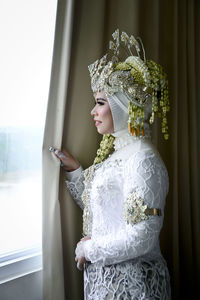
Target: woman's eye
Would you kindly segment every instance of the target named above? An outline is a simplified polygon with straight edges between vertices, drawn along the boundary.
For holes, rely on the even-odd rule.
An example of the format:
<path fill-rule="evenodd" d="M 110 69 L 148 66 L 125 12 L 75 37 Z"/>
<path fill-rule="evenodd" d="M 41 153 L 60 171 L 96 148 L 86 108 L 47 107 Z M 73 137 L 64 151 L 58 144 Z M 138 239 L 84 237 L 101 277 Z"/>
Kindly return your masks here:
<path fill-rule="evenodd" d="M 98 101 L 97 100 L 97 104 L 102 105 L 104 105 L 104 102 Z"/>

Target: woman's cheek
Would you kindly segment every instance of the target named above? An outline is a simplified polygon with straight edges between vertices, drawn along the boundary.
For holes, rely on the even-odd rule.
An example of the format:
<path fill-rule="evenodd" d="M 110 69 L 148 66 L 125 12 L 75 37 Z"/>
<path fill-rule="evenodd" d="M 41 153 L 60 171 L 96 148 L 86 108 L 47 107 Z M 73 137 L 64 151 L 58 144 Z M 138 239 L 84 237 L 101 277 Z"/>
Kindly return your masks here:
<path fill-rule="evenodd" d="M 109 107 L 106 107 L 106 109 L 105 107 L 103 111 L 102 109 L 102 116 L 107 117 L 110 115 L 110 111 Z"/>

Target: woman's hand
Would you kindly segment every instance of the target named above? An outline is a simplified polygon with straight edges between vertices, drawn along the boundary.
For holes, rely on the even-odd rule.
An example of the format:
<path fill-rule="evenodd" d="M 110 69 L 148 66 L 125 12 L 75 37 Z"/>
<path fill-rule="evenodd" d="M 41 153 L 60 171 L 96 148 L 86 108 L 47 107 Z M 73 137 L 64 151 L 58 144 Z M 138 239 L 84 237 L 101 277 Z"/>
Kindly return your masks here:
<path fill-rule="evenodd" d="M 62 162 L 62 166 L 64 170 L 69 171 L 67 172 L 73 171 L 79 168 L 80 164 L 79 163 L 66 149 L 62 149 L 62 151 L 58 150 L 59 149 L 54 149 L 54 151 L 52 151 L 58 159 Z"/>
<path fill-rule="evenodd" d="M 83 269 L 84 265 L 86 261 L 85 257 L 83 257 L 77 258 L 76 256 L 75 260 L 77 263 L 77 267 L 81 272 Z"/>
<path fill-rule="evenodd" d="M 82 243 L 90 239 L 92 239 L 88 236 L 87 236 L 83 238 L 78 242 L 75 253 L 76 253 L 75 261 L 77 262 L 77 268 L 82 271 L 83 269 L 84 264 L 86 261 L 86 260 L 83 253 Z"/>
<path fill-rule="evenodd" d="M 91 239 L 91 237 L 90 236 L 86 236 L 82 238 L 78 244 L 81 242 Z"/>

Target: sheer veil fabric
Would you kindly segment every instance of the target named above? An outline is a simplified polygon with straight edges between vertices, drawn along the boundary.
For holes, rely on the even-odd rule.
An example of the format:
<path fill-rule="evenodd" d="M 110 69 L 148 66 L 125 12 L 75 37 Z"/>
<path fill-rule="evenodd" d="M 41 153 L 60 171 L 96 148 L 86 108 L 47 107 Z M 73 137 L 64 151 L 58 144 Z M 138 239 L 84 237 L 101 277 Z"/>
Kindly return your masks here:
<path fill-rule="evenodd" d="M 200 112 L 198 81 L 200 77 L 200 61 L 198 53 L 200 52 L 200 2 L 193 0 L 168 0 L 160 1 L 130 0 L 125 1 L 87 0 L 58 0 L 58 6 L 51 80 L 43 148 L 43 269 L 44 300 L 83 299 L 83 289 L 82 274 L 77 270 L 74 260 L 74 252 L 76 244 L 81 236 L 82 219 L 80 210 L 74 203 L 66 190 L 63 171 L 60 172 L 59 162 L 48 151 L 49 145 L 58 148 L 65 147 L 77 157 L 85 168 L 92 164 L 100 139 L 96 132 L 89 114 L 94 102 L 90 87 L 90 82 L 87 66 L 105 53 L 111 33 L 117 28 L 141 37 L 145 46 L 147 58 L 151 58 L 163 65 L 169 77 L 170 94 L 172 111 L 169 115 L 170 137 L 168 142 L 163 141 L 160 133 L 159 122 L 155 124 L 152 132 L 154 141 L 167 167 L 170 180 L 170 190 L 166 204 L 164 225 L 161 236 L 161 248 L 168 265 L 171 277 L 172 291 L 172 299 L 193 298 L 200 296 L 200 241 L 199 230 L 200 226 L 199 179 L 200 166 L 199 151 L 199 140 L 200 124 L 198 120 Z"/>

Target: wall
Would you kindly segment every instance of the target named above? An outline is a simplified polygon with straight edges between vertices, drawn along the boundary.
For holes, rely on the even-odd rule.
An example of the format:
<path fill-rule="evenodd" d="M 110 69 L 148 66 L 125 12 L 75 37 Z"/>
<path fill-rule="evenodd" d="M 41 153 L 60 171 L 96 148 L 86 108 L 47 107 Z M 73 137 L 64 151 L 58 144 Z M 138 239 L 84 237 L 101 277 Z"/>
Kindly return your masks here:
<path fill-rule="evenodd" d="M 0 300 L 42 300 L 42 271 L 37 272 L 27 275 L 19 278 L 5 283 L 0 285 Z"/>

